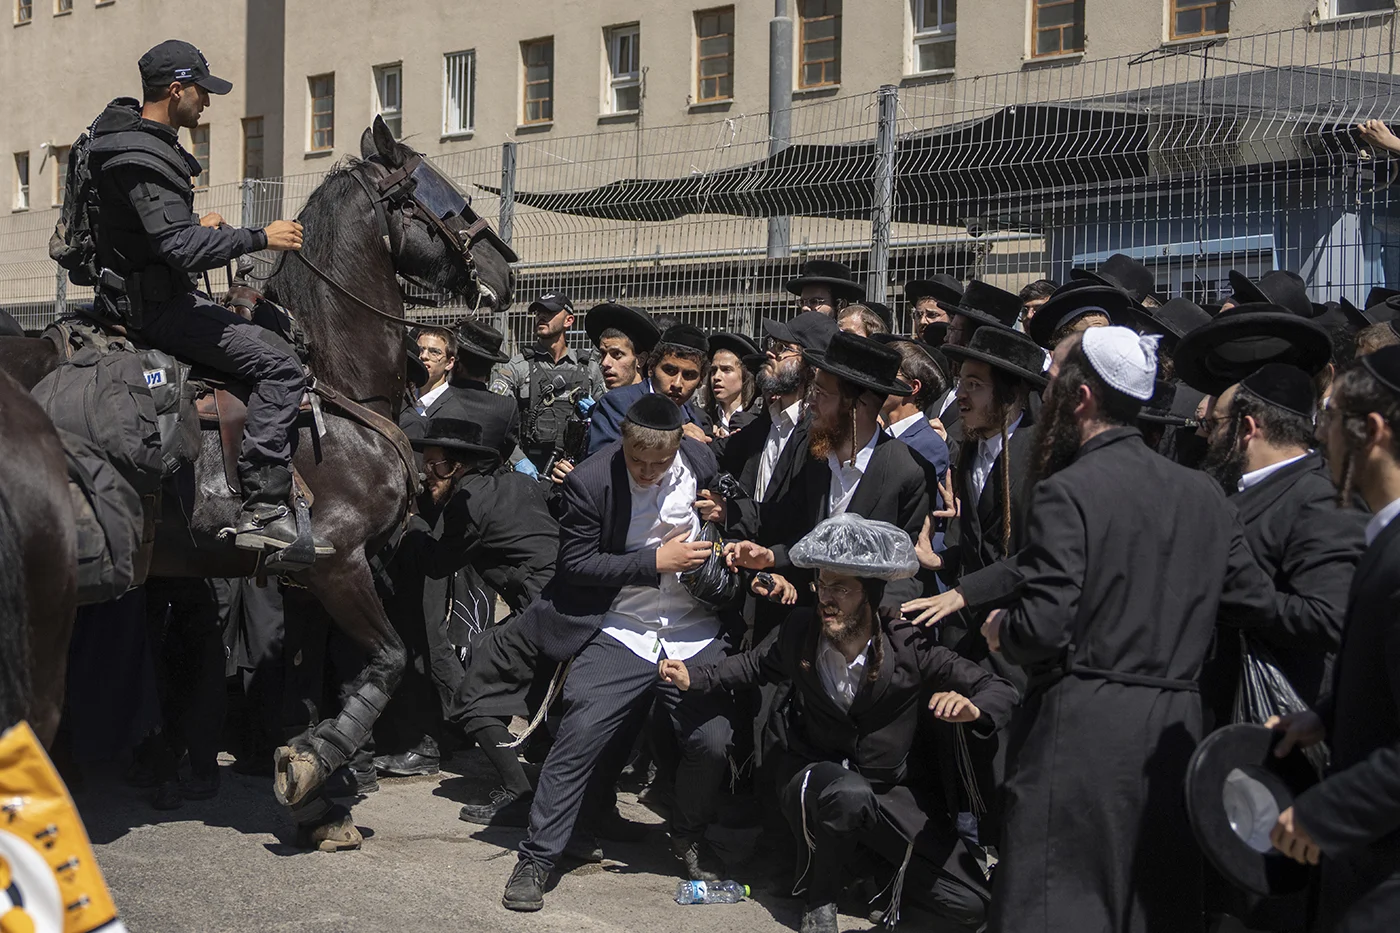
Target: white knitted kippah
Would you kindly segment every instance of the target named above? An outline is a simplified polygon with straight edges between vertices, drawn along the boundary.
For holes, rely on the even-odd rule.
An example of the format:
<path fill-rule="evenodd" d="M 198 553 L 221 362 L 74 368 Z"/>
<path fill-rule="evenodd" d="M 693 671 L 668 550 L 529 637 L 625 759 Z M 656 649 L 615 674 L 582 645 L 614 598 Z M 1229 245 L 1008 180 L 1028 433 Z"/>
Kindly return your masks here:
<path fill-rule="evenodd" d="M 1117 390 L 1142 401 L 1149 401 L 1154 393 L 1157 364 L 1157 347 L 1161 337 L 1157 335 L 1141 335 L 1126 327 L 1110 326 L 1087 329 L 1083 334 L 1082 347 L 1093 368 L 1107 384 Z"/>

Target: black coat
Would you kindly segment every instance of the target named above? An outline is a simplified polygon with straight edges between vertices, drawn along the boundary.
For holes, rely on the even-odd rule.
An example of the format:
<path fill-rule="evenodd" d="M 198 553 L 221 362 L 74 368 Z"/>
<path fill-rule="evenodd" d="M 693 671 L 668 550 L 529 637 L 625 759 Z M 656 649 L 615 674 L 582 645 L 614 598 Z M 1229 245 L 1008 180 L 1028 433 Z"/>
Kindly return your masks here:
<path fill-rule="evenodd" d="M 875 785 L 886 815 L 908 842 L 919 838 L 930 818 L 929 797 L 911 788 L 911 754 L 921 720 L 928 719 L 927 701 L 935 691 L 954 690 L 974 701 L 983 716 L 967 728 L 976 737 L 990 736 L 1007 722 L 1018 697 L 1013 686 L 940 646 L 923 632 L 910 626 L 880 627 L 883 648 L 877 679 L 864 681 L 849 710 L 843 710 L 827 695 L 816 666 L 820 623 L 812 607 L 794 610 L 776 633 L 756 648 L 711 665 L 697 665 L 691 672 L 692 688 L 703 691 L 792 682 L 792 695 L 781 717 L 785 754 L 779 757 L 779 786 L 808 763 L 819 761 L 845 762 Z M 938 812 L 938 843 L 945 851 L 925 853 L 941 865 L 956 835 L 952 831 L 956 812 Z"/>
<path fill-rule="evenodd" d="M 759 503 L 753 500 L 763 449 L 773 424 L 770 412 L 763 406 L 752 420 L 726 438 L 716 439 L 711 446 L 721 470 L 733 476 L 751 498 L 731 504 L 731 515 L 727 521 L 728 529 L 734 536 L 747 538 L 765 544 L 771 543 L 760 524 Z M 797 424 L 777 460 L 769 480 L 765 499 L 778 499 L 786 494 L 799 470 L 807 458 L 809 420 L 804 416 Z"/>
<path fill-rule="evenodd" d="M 1331 774 L 1325 781 L 1302 794 L 1295 803 L 1295 816 L 1323 850 L 1320 929 L 1364 933 L 1391 933 L 1400 919 L 1400 519 L 1387 524 L 1365 552 L 1355 572 L 1331 698 L 1318 709 L 1326 722 L 1331 750 Z"/>
<path fill-rule="evenodd" d="M 1356 564 L 1364 549 L 1365 512 L 1337 508 L 1337 492 L 1322 456 L 1313 452 L 1230 498 L 1245 529 L 1245 536 L 1259 564 L 1271 578 L 1277 591 L 1275 624 L 1249 633 L 1272 653 L 1286 677 L 1309 706 L 1315 706 L 1330 686 L 1332 663 L 1340 643 L 1347 598 Z M 1228 721 L 1239 676 L 1240 650 L 1237 634 L 1224 629 L 1217 634 L 1217 651 L 1201 676 L 1204 695 L 1218 722 Z"/>
<path fill-rule="evenodd" d="M 1203 474 L 1176 465 L 1147 448 L 1134 428 L 1112 428 L 1086 442 L 1068 466 L 1034 486 L 1025 543 L 1018 562 L 1025 577 L 1018 600 L 1001 622 L 1001 654 L 1031 674 L 1031 684 L 1011 728 L 1005 796 L 1005 830 L 995 884 L 992 931 L 1190 931 L 1202 929 L 1201 861 L 1185 810 L 1182 787 L 1189 759 L 1201 734 L 1201 703 L 1194 689 L 1217 619 L 1238 625 L 1265 625 L 1274 615 L 1274 589 L 1251 555 L 1240 526 L 1217 484 Z"/>
<path fill-rule="evenodd" d="M 589 457 L 569 474 L 562 486 L 558 553 L 555 576 L 543 592 L 521 615 L 521 631 L 549 660 L 562 661 L 572 656 L 597 632 L 620 590 L 627 585 L 659 586 L 655 547 L 627 553 L 626 539 L 631 517 L 631 492 L 620 441 Z M 698 490 L 714 482 L 719 469 L 706 444 L 683 437 L 679 453 L 696 476 Z"/>

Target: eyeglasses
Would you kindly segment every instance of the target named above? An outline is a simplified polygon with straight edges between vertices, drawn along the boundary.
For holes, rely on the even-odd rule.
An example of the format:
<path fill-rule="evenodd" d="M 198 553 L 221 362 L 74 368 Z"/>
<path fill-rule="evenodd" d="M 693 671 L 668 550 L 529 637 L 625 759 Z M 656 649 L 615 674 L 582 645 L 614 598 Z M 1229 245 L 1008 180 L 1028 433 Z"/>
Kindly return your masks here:
<path fill-rule="evenodd" d="M 843 601 L 850 597 L 853 591 L 848 586 L 841 584 L 825 584 L 819 581 L 810 584 L 812 592 L 819 595 L 824 592 L 833 598 L 839 601 Z"/>
<path fill-rule="evenodd" d="M 763 347 L 765 353 L 773 355 L 775 358 L 780 360 L 789 355 L 801 353 L 801 349 L 789 343 L 770 337 L 765 339 Z"/>
<path fill-rule="evenodd" d="M 456 461 L 445 459 L 432 461 L 424 461 L 424 466 L 433 475 L 441 479 L 445 479 L 450 478 L 459 465 Z"/>
<path fill-rule="evenodd" d="M 447 355 L 445 351 L 441 349 L 430 347 L 420 348 L 420 356 L 426 356 L 433 359 L 443 358 Z"/>
<path fill-rule="evenodd" d="M 815 310 L 822 307 L 837 307 L 839 299 L 822 296 L 814 296 L 812 297 L 800 299 L 799 306 L 808 310 Z"/>
<path fill-rule="evenodd" d="M 1209 432 L 1214 432 L 1216 425 L 1229 421 L 1229 415 L 1222 416 L 1215 416 L 1199 419 L 1195 422 L 1200 426 L 1203 427 Z"/>

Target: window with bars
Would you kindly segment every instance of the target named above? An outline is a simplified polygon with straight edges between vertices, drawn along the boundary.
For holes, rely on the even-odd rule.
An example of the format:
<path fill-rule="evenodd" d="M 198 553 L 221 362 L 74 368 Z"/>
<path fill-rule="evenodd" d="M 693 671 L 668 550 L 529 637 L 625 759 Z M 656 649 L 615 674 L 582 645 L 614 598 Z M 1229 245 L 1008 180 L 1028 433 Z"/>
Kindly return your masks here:
<path fill-rule="evenodd" d="M 1085 0 L 1032 0 L 1032 57 L 1056 55 L 1083 51 L 1085 30 Z"/>
<path fill-rule="evenodd" d="M 59 15 L 71 13 L 73 8 L 73 0 L 55 0 L 55 15 Z"/>
<path fill-rule="evenodd" d="M 374 70 L 374 77 L 376 100 L 376 113 L 381 116 L 396 139 L 402 137 L 402 67 L 400 62 L 395 64 L 376 66 Z"/>
<path fill-rule="evenodd" d="M 1376 12 L 1389 12 L 1395 10 L 1395 0 L 1319 0 L 1319 15 L 1323 19 Z"/>
<path fill-rule="evenodd" d="M 209 187 L 210 183 L 210 125 L 204 124 L 191 129 L 191 153 L 201 165 L 201 172 L 195 180 L 195 186 L 199 188 Z"/>
<path fill-rule="evenodd" d="M 30 158 L 29 151 L 14 153 L 15 186 L 13 210 L 28 210 L 30 206 Z"/>
<path fill-rule="evenodd" d="M 310 132 L 309 147 L 311 151 L 322 151 L 334 148 L 334 127 L 335 77 L 333 73 L 308 78 L 308 84 L 310 103 Z"/>
<path fill-rule="evenodd" d="M 523 104 L 522 123 L 527 124 L 552 122 L 554 47 L 553 38 L 549 37 L 522 43 L 523 82 L 522 95 Z"/>
<path fill-rule="evenodd" d="M 15 11 L 15 24 L 22 24 L 31 22 L 33 17 L 33 11 L 32 0 L 16 0 Z"/>
<path fill-rule="evenodd" d="M 837 85 L 840 81 L 841 23 L 842 7 L 841 0 L 800 0 L 799 61 L 799 88 L 810 88 Z"/>
<path fill-rule="evenodd" d="M 605 112 L 612 113 L 634 112 L 640 110 L 641 80 L 640 57 L 640 27 L 636 23 L 608 28 L 606 32 L 608 59 L 608 87 L 606 91 Z"/>
<path fill-rule="evenodd" d="M 448 135 L 472 132 L 474 127 L 475 107 L 475 56 L 474 49 L 444 54 L 444 93 L 443 134 Z"/>
<path fill-rule="evenodd" d="M 1180 39 L 1227 34 L 1229 26 L 1230 0 L 1169 0 L 1170 39 Z"/>
<path fill-rule="evenodd" d="M 58 146 L 50 150 L 54 158 L 55 164 L 55 171 L 52 203 L 53 207 L 60 207 L 64 204 L 66 192 L 66 183 L 70 150 L 71 146 Z"/>
<path fill-rule="evenodd" d="M 916 73 L 923 73 L 950 70 L 955 67 L 955 52 L 957 0 L 913 0 L 914 28 L 913 68 Z"/>
<path fill-rule="evenodd" d="M 247 117 L 243 121 L 243 178 L 259 179 L 265 177 L 264 148 L 264 124 L 263 117 Z"/>
<path fill-rule="evenodd" d="M 728 100 L 733 97 L 734 45 L 734 6 L 697 11 L 695 15 L 696 45 L 696 101 L 700 103 Z"/>

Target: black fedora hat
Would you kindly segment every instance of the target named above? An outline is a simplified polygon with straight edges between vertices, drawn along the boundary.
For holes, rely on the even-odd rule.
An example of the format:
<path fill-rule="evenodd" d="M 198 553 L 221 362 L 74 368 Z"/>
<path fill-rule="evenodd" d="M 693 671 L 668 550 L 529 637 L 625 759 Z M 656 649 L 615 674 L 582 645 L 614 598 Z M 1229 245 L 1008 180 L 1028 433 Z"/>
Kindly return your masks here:
<path fill-rule="evenodd" d="M 1280 896 L 1304 890 L 1311 880 L 1311 870 L 1273 849 L 1269 836 L 1280 813 L 1292 806 L 1297 796 L 1318 782 L 1317 772 L 1300 748 L 1280 759 L 1273 753 L 1282 734 L 1256 724 L 1236 723 L 1213 732 L 1198 746 L 1189 762 L 1185 787 L 1188 815 L 1200 846 L 1216 869 L 1233 884 L 1261 896 Z"/>
<path fill-rule="evenodd" d="M 632 341 L 634 352 L 638 354 L 649 352 L 657 343 L 661 335 L 661 330 L 649 313 L 615 302 L 605 302 L 594 307 L 586 313 L 584 324 L 587 335 L 595 347 L 600 344 L 604 330 L 615 329 L 621 331 Z"/>
<path fill-rule="evenodd" d="M 968 283 L 958 304 L 944 309 L 953 314 L 962 315 L 980 323 L 1011 330 L 1019 317 L 1022 309 L 1022 303 L 1018 295 L 977 280 Z"/>
<path fill-rule="evenodd" d="M 823 284 L 830 287 L 834 298 L 842 298 L 852 302 L 862 301 L 865 296 L 865 288 L 857 283 L 851 268 L 840 262 L 828 260 L 809 260 L 800 267 L 799 276 L 788 281 L 785 285 L 786 290 L 791 294 L 800 296 L 804 286 L 809 285 Z"/>
<path fill-rule="evenodd" d="M 1400 296 L 1400 291 L 1381 286 L 1374 286 L 1369 290 L 1363 305 L 1363 309 L 1368 309 L 1383 302 L 1392 297 Z"/>
<path fill-rule="evenodd" d="M 1051 350 L 1051 339 L 1059 329 L 1088 314 L 1100 314 L 1106 316 L 1113 325 L 1131 326 L 1136 321 L 1129 315 L 1134 300 L 1121 289 L 1111 286 L 1095 284 L 1061 287 L 1038 309 L 1026 326 L 1026 333 L 1042 347 Z"/>
<path fill-rule="evenodd" d="M 1366 308 L 1364 314 L 1369 324 L 1387 323 L 1400 317 L 1400 294 L 1393 294 Z"/>
<path fill-rule="evenodd" d="M 1017 331 L 995 327 L 983 327 L 975 332 L 967 346 L 946 346 L 941 349 L 948 358 L 980 360 L 1040 387 L 1047 385 L 1048 380 L 1043 371 L 1045 356 L 1044 350 L 1028 336 Z"/>
<path fill-rule="evenodd" d="M 961 298 L 964 290 L 962 283 L 953 276 L 937 272 L 926 279 L 911 280 L 903 284 L 903 293 L 910 306 L 915 306 L 923 298 L 932 298 L 941 305 L 955 306 Z"/>
<path fill-rule="evenodd" d="M 948 326 L 948 321 L 932 322 L 924 327 L 921 334 L 924 344 L 935 347 L 942 347 L 946 341 Z"/>
<path fill-rule="evenodd" d="M 1160 334 L 1163 338 L 1160 346 L 1169 353 L 1185 334 L 1210 321 L 1213 317 L 1200 306 L 1185 297 L 1176 297 L 1157 307 L 1147 308 L 1134 304 L 1128 308 L 1129 325 L 1144 334 Z"/>
<path fill-rule="evenodd" d="M 764 319 L 762 327 L 766 335 L 782 342 L 798 346 L 807 350 L 825 350 L 834 336 L 840 331 L 834 318 L 817 311 L 804 311 L 788 322 L 780 322 L 770 318 Z"/>
<path fill-rule="evenodd" d="M 833 336 L 826 350 L 803 350 L 803 357 L 812 365 L 855 385 L 879 394 L 905 396 L 912 394 L 912 388 L 897 377 L 901 359 L 896 351 L 867 337 L 842 332 Z"/>
<path fill-rule="evenodd" d="M 509 356 L 500 351 L 504 340 L 503 335 L 487 323 L 468 317 L 457 323 L 456 330 L 459 355 L 466 355 L 499 363 L 509 362 Z"/>
<path fill-rule="evenodd" d="M 763 357 L 756 344 L 749 338 L 740 334 L 729 332 L 712 333 L 708 338 L 708 351 L 711 357 L 720 350 L 728 350 L 736 355 L 742 361 L 751 356 Z"/>
<path fill-rule="evenodd" d="M 941 349 L 922 340 L 894 334 L 874 334 L 871 339 L 886 346 L 894 344 L 907 344 L 916 348 L 928 356 L 943 377 L 945 382 L 952 383 L 952 367 Z"/>
<path fill-rule="evenodd" d="M 1209 395 L 1217 395 L 1269 362 L 1289 363 L 1315 376 L 1331 359 L 1332 343 L 1327 331 L 1313 320 L 1274 304 L 1248 303 L 1222 310 L 1216 317 L 1182 337 L 1172 354 L 1177 374 L 1183 382 Z"/>
<path fill-rule="evenodd" d="M 1231 270 L 1228 275 L 1232 290 L 1231 300 L 1237 304 L 1264 303 L 1275 304 L 1303 317 L 1315 317 L 1317 311 L 1307 292 L 1306 282 L 1294 272 L 1278 270 L 1267 273 L 1256 281 L 1235 270 Z"/>
<path fill-rule="evenodd" d="M 1313 320 L 1330 331 L 1340 330 L 1353 334 L 1370 323 L 1364 313 L 1344 297 L 1338 301 L 1330 301 L 1316 306 Z"/>
<path fill-rule="evenodd" d="M 406 356 L 406 379 L 409 384 L 420 388 L 428 383 L 429 375 L 426 366 L 422 363 L 417 344 L 405 334 L 403 338 Z"/>
<path fill-rule="evenodd" d="M 1182 383 L 1157 380 L 1153 398 L 1141 408 L 1137 420 L 1177 427 L 1185 427 L 1195 421 L 1197 408 L 1204 394 Z"/>
<path fill-rule="evenodd" d="M 463 459 L 500 458 L 500 452 L 482 442 L 482 429 L 479 423 L 460 418 L 438 417 L 429 420 L 424 429 L 424 437 L 409 440 L 413 449 L 421 451 L 430 446 L 439 447 L 450 453 L 459 454 Z"/>
<path fill-rule="evenodd" d="M 1153 271 L 1140 261 L 1121 253 L 1110 255 L 1096 270 L 1081 268 L 1071 269 L 1071 279 L 1095 281 L 1101 284 L 1121 289 L 1139 303 L 1148 298 L 1156 299 L 1156 281 Z"/>

